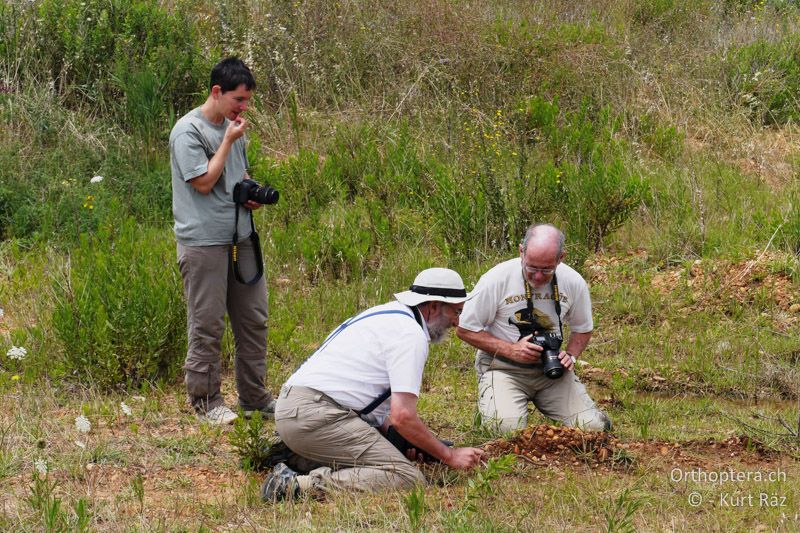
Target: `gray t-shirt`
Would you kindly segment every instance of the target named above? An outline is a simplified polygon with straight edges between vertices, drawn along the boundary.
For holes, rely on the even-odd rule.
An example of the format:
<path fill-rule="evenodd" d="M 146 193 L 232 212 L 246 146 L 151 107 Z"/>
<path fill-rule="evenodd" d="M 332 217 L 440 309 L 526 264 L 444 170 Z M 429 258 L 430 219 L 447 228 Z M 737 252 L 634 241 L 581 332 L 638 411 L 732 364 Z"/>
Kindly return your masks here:
<path fill-rule="evenodd" d="M 459 319 L 459 327 L 475 332 L 487 331 L 495 337 L 510 342 L 516 342 L 520 336 L 520 330 L 508 320 L 527 308 L 527 303 L 521 258 L 517 257 L 494 266 L 483 275 L 473 289 L 474 297 L 465 303 Z M 559 263 L 556 269 L 563 324 L 569 326 L 571 332 L 586 333 L 593 331 L 591 300 L 588 285 L 579 273 L 564 263 Z M 555 311 L 552 283 L 543 287 L 531 289 L 535 316 L 540 325 L 553 332 L 558 332 L 558 318 Z M 521 375 L 541 375 L 541 366 L 533 368 L 523 368 L 516 364 L 499 359 L 479 349 L 476 355 L 476 367 L 480 376 L 488 370 L 501 370 Z"/>
<path fill-rule="evenodd" d="M 177 122 L 171 132 L 169 140 L 172 178 L 174 229 L 178 242 L 190 246 L 205 246 L 231 243 L 234 229 L 235 209 L 239 209 L 238 240 L 248 238 L 251 232 L 249 210 L 236 206 L 232 197 L 234 185 L 242 180 L 248 166 L 245 139 L 241 137 L 235 141 L 230 150 L 222 174 L 208 195 L 201 194 L 187 181 L 207 173 L 209 161 L 214 155 L 221 144 L 230 121 L 226 118 L 221 125 L 212 124 L 197 107 L 185 115 Z"/>

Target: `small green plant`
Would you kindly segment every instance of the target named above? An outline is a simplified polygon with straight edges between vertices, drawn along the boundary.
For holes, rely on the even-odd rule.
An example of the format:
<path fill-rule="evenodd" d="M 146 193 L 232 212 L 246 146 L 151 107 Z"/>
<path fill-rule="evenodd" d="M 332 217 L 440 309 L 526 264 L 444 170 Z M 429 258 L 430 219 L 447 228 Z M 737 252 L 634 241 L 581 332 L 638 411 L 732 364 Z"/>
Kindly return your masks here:
<path fill-rule="evenodd" d="M 140 514 L 144 512 L 144 497 L 145 493 L 143 476 L 142 476 L 141 472 L 137 472 L 136 476 L 131 479 L 130 483 L 131 489 L 139 505 L 139 510 Z"/>
<path fill-rule="evenodd" d="M 650 427 L 657 417 L 659 412 L 659 408 L 654 400 L 652 401 L 647 401 L 637 404 L 631 412 L 631 419 L 638 429 L 642 439 L 648 439 L 650 436 Z"/>
<path fill-rule="evenodd" d="M 41 517 L 43 530 L 50 532 L 60 531 L 66 528 L 68 522 L 66 513 L 61 508 L 61 499 L 55 495 L 55 490 L 57 486 L 57 482 L 54 478 L 52 481 L 47 473 L 41 475 L 38 471 L 34 471 L 33 476 L 33 482 L 29 488 L 30 493 L 27 497 L 28 505 Z"/>
<path fill-rule="evenodd" d="M 489 459 L 485 469 L 477 471 L 468 481 L 467 489 L 461 506 L 446 517 L 447 526 L 450 530 L 467 531 L 472 529 L 470 525 L 473 519 L 479 512 L 479 502 L 485 501 L 493 493 L 493 482 L 505 473 L 510 472 L 516 461 L 516 457 L 512 453 L 501 457 Z"/>
<path fill-rule="evenodd" d="M 88 507 L 87 499 L 82 498 L 77 499 L 73 506 L 73 516 L 66 510 L 62 508 L 62 499 L 55 494 L 59 483 L 49 477 L 49 472 L 41 473 L 37 470 L 33 472 L 33 477 L 26 500 L 31 508 L 39 517 L 41 521 L 41 530 L 49 532 L 74 531 L 81 533 L 88 530 L 92 517 Z"/>
<path fill-rule="evenodd" d="M 630 488 L 625 488 L 613 502 L 609 504 L 605 513 L 607 533 L 634 533 L 636 529 L 633 524 L 633 518 L 635 514 L 645 503 L 645 499 Z"/>
<path fill-rule="evenodd" d="M 265 435 L 263 418 L 260 411 L 255 411 L 248 420 L 240 410 L 240 415 L 234 423 L 233 430 L 228 435 L 228 439 L 240 459 L 240 467 L 246 471 L 257 471 L 266 468 L 266 464 L 273 442 Z"/>
<path fill-rule="evenodd" d="M 74 509 L 75 519 L 73 523 L 73 530 L 77 533 L 82 533 L 88 531 L 92 516 L 88 509 L 88 505 L 87 500 L 83 498 L 79 498 L 74 505 Z"/>
<path fill-rule="evenodd" d="M 613 465 L 628 468 L 632 466 L 636 463 L 636 457 L 627 450 L 623 448 L 615 448 L 612 453 L 611 458 L 611 462 Z"/>
<path fill-rule="evenodd" d="M 423 519 L 427 509 L 425 501 L 425 489 L 422 485 L 416 487 L 403 497 L 403 502 L 406 513 L 410 523 L 410 527 L 411 531 L 420 531 Z"/>

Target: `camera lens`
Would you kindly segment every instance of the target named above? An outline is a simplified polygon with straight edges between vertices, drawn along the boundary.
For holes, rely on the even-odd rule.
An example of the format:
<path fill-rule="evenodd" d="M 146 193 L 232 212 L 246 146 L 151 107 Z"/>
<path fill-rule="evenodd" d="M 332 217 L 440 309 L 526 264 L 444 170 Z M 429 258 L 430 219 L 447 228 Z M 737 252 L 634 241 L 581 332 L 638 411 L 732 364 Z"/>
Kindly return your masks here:
<path fill-rule="evenodd" d="M 262 204 L 273 204 L 277 202 L 279 197 L 279 194 L 277 190 L 268 186 L 263 187 L 252 188 L 249 192 L 249 199 Z"/>
<path fill-rule="evenodd" d="M 557 379 L 563 376 L 564 372 L 564 369 L 559 358 L 559 352 L 557 351 L 546 350 L 542 352 L 543 370 L 545 376 L 551 379 Z"/>

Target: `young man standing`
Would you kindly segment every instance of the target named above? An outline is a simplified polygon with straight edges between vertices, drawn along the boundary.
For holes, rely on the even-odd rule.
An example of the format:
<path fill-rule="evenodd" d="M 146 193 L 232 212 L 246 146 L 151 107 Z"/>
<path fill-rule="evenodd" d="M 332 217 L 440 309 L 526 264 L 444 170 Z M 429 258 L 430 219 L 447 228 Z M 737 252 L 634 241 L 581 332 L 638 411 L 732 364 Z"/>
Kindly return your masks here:
<path fill-rule="evenodd" d="M 248 107 L 256 84 L 250 69 L 238 58 L 227 58 L 218 63 L 211 71 L 210 92 L 204 104 L 188 113 L 177 122 L 170 135 L 174 225 L 177 242 L 177 253 L 188 311 L 188 350 L 184 368 L 188 397 L 199 418 L 214 424 L 229 424 L 238 417 L 224 402 L 220 391 L 221 381 L 220 351 L 227 310 L 234 336 L 236 352 L 235 373 L 240 406 L 248 413 L 258 409 L 268 416 L 274 409 L 274 401 L 265 386 L 267 322 L 267 288 L 263 276 L 251 286 L 236 280 L 229 262 L 231 241 L 235 228 L 239 238 L 238 253 L 244 279 L 252 279 L 256 269 L 256 252 L 250 240 L 251 226 L 249 212 L 240 213 L 236 229 L 236 209 L 259 209 L 262 205 L 250 200 L 241 206 L 233 201 L 233 187 L 247 177 L 248 166 L 244 134 L 248 124 L 241 115 Z"/>

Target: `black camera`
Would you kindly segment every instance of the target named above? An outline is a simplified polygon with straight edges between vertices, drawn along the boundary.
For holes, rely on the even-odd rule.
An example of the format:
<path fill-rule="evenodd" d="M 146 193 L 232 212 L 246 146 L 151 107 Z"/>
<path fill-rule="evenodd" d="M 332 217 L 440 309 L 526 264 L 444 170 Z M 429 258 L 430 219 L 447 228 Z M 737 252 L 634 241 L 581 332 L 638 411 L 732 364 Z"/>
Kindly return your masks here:
<path fill-rule="evenodd" d="M 543 348 L 541 358 L 543 365 L 543 371 L 546 377 L 553 379 L 557 379 L 563 376 L 564 368 L 559 357 L 562 340 L 559 335 L 549 332 L 542 334 L 535 334 L 530 340 L 531 343 L 541 346 Z"/>
<path fill-rule="evenodd" d="M 509 317 L 509 323 L 516 326 L 520 332 L 520 339 L 531 334 L 532 336 L 528 341 L 542 347 L 541 357 L 544 375 L 551 379 L 557 379 L 563 376 L 564 370 L 559 357 L 562 340 L 561 336 L 557 333 L 551 332 L 539 324 L 536 318 L 531 315 L 528 310 L 523 310 L 514 317 Z"/>
<path fill-rule="evenodd" d="M 278 201 L 279 195 L 277 190 L 269 186 L 262 186 L 251 179 L 246 179 L 235 184 L 233 192 L 233 199 L 236 204 L 243 204 L 249 200 L 262 204 L 274 204 Z"/>

